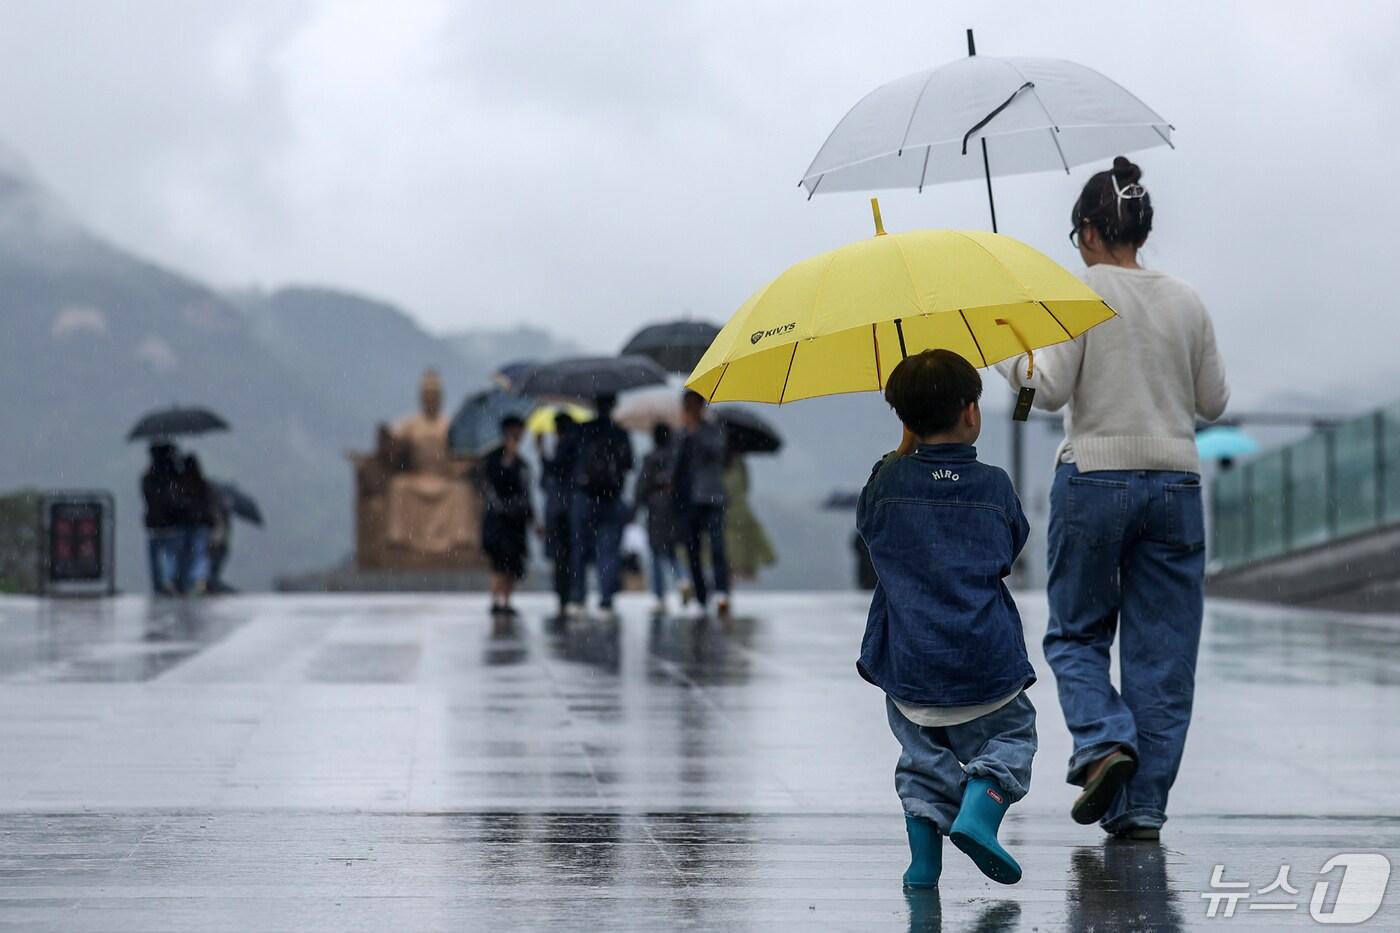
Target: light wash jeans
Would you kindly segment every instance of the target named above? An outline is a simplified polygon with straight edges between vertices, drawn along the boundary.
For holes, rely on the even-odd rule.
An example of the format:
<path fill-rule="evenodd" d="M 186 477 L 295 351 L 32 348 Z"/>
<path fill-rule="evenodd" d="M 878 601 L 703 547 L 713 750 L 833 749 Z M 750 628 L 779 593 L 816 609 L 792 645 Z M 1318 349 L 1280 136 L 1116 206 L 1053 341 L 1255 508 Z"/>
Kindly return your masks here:
<path fill-rule="evenodd" d="M 943 727 L 922 727 L 905 718 L 892 699 L 886 698 L 888 722 L 903 749 L 896 768 L 895 786 L 906 814 L 932 821 L 940 833 L 947 836 L 960 807 L 964 785 L 969 778 L 982 777 L 998 784 L 1012 803 L 1021 799 L 1029 789 L 1033 758 L 1037 748 L 1034 707 L 1024 692 L 994 712 L 962 724 Z"/>
<path fill-rule="evenodd" d="M 653 592 L 658 600 L 664 600 L 668 589 L 668 582 L 678 582 L 682 580 L 682 572 L 680 562 L 677 556 L 675 546 L 651 550 L 650 559 L 651 580 Z"/>
<path fill-rule="evenodd" d="M 1163 825 L 1168 794 L 1180 766 L 1192 709 L 1195 670 L 1203 613 L 1204 533 L 1200 480 L 1197 474 L 1160 471 L 1101 471 L 1081 474 L 1072 463 L 1059 466 L 1052 489 L 1049 530 L 1049 625 L 1044 641 L 1045 655 L 1056 676 L 1058 695 L 1074 744 L 1067 775 L 1069 784 L 1083 785 L 1085 767 L 1118 746 L 1137 759 L 1138 768 L 1101 821 L 1108 832 Z M 1120 637 L 1121 692 L 1110 681 L 1110 652 L 1116 632 Z"/>

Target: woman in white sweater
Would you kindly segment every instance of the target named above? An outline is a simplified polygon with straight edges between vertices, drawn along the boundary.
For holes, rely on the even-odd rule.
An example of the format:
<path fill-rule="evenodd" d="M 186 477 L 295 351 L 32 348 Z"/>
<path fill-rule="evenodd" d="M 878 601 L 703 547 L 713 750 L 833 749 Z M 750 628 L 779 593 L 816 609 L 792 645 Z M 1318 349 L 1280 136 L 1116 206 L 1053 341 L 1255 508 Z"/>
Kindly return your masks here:
<path fill-rule="evenodd" d="M 1074 744 L 1067 780 L 1084 788 L 1070 814 L 1079 823 L 1099 822 L 1109 834 L 1141 839 L 1159 839 L 1168 796 L 1181 761 L 1192 706 L 1195 666 L 1203 613 L 1204 531 L 1195 427 L 1198 418 L 1211 422 L 1223 414 L 1229 394 L 1209 315 L 1190 286 L 1162 272 L 1142 268 L 1136 256 L 1152 229 L 1153 207 L 1136 165 L 1119 156 L 1111 169 L 1090 177 L 1073 209 L 1071 237 L 1088 267 L 1083 277 L 1119 314 L 1076 340 L 1037 353 L 1034 377 L 1026 380 L 1024 359 L 999 366 L 1014 388 L 1034 387 L 1036 406 L 1053 412 L 1068 405 L 1052 491 L 1048 534 L 1050 619 L 1044 645 Z M 1110 648 L 1120 633 L 1121 693 L 1110 681 Z"/>

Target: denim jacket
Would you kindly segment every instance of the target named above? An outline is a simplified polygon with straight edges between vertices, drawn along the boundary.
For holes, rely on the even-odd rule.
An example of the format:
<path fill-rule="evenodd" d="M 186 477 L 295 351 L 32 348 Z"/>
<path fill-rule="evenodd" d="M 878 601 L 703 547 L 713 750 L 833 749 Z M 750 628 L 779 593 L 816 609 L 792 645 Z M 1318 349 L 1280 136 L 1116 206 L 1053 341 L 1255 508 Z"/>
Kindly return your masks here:
<path fill-rule="evenodd" d="M 912 705 L 965 706 L 995 701 L 1033 683 L 1036 677 L 1028 660 L 1019 612 L 1003 581 L 1026 541 L 1029 527 L 1009 478 L 1003 470 L 979 462 L 973 445 L 921 445 L 911 456 L 891 456 L 877 464 L 859 499 L 856 527 L 868 547 L 878 577 L 857 667 L 860 674 L 895 699 Z"/>

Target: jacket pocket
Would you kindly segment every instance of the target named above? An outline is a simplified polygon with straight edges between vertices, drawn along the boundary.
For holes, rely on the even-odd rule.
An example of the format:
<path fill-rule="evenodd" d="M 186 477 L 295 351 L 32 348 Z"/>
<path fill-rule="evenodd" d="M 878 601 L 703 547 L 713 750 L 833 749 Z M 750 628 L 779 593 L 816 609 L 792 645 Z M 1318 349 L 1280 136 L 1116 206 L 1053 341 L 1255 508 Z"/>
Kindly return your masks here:
<path fill-rule="evenodd" d="M 1067 517 L 1066 526 L 1071 535 L 1082 544 L 1098 547 L 1121 543 L 1127 516 L 1128 482 L 1076 474 L 1068 477 L 1066 492 Z"/>
<path fill-rule="evenodd" d="M 1169 483 L 1163 485 L 1169 543 L 1189 550 L 1196 550 L 1204 547 L 1204 525 L 1202 489 L 1199 479 L 1180 483 Z"/>

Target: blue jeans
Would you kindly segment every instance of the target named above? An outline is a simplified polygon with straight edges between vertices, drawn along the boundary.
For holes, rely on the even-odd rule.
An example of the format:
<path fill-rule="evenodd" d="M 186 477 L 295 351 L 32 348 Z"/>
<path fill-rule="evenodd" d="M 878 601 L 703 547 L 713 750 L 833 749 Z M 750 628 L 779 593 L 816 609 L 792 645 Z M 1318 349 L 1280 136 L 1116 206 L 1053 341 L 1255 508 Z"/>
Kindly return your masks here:
<path fill-rule="evenodd" d="M 941 834 L 947 835 L 960 807 L 964 785 L 969 778 L 980 777 L 996 782 L 1013 803 L 1024 797 L 1029 788 L 1033 758 L 1037 748 L 1034 708 L 1024 691 L 1012 701 L 989 714 L 962 724 L 942 727 L 922 727 L 905 718 L 892 699 L 886 698 L 888 724 L 903 748 L 896 769 L 895 786 L 906 814 L 934 822 Z"/>
<path fill-rule="evenodd" d="M 1168 793 L 1180 767 L 1192 709 L 1195 670 L 1203 613 L 1204 533 L 1200 480 L 1197 474 L 1160 471 L 1103 471 L 1081 474 L 1073 464 L 1059 466 L 1052 488 L 1049 530 L 1049 625 L 1044 641 L 1045 655 L 1056 676 L 1059 698 L 1074 744 L 1067 775 L 1068 783 L 1083 785 L 1085 767 L 1119 746 L 1138 760 L 1137 770 L 1101 821 L 1107 831 L 1163 825 Z M 1110 681 L 1110 652 L 1116 633 L 1120 635 L 1121 693 Z"/>
<path fill-rule="evenodd" d="M 190 593 L 207 586 L 210 570 L 209 541 L 210 530 L 209 526 L 183 526 L 179 529 L 178 590 L 182 593 Z"/>
<path fill-rule="evenodd" d="M 148 557 L 152 590 L 158 594 L 174 594 L 178 589 L 178 570 L 180 562 L 181 536 L 179 530 L 174 528 L 148 529 Z"/>
<path fill-rule="evenodd" d="M 587 595 L 586 569 L 590 559 L 596 564 L 600 593 L 600 606 L 610 609 L 613 598 L 620 588 L 621 572 L 621 543 L 628 512 L 621 498 L 596 498 L 583 493 L 575 493 L 571 502 L 570 517 L 571 538 L 570 549 L 570 572 L 571 602 L 583 605 Z"/>
<path fill-rule="evenodd" d="M 650 562 L 651 576 L 653 591 L 658 600 L 664 600 L 668 587 L 668 571 L 672 580 L 680 581 L 681 577 L 681 567 L 673 545 L 659 549 L 652 549 Z"/>
<path fill-rule="evenodd" d="M 687 538 L 686 544 L 692 583 L 698 603 L 704 607 L 709 599 L 704 571 L 702 549 L 702 537 L 708 537 L 714 588 L 717 593 L 727 595 L 730 589 L 729 568 L 725 542 L 725 511 L 723 505 L 690 504 L 686 509 L 685 520 Z"/>

